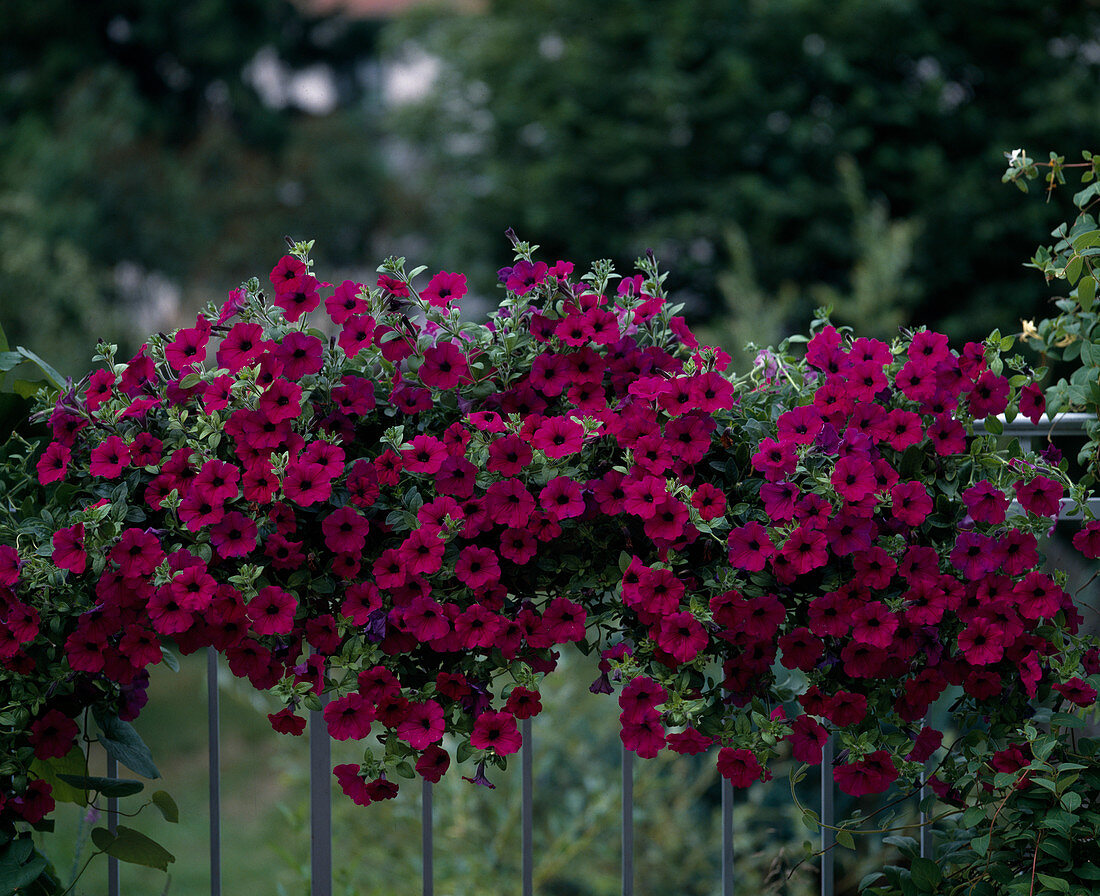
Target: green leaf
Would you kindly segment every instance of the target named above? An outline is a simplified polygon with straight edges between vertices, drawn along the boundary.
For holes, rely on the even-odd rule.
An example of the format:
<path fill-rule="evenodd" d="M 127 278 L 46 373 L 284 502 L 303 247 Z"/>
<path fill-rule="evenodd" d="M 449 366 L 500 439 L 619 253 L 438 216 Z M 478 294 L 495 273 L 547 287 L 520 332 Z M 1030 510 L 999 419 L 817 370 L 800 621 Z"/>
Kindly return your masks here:
<path fill-rule="evenodd" d="M 1069 893 L 1069 883 L 1065 879 L 1041 873 L 1038 873 L 1036 876 L 1044 885 L 1056 891 Z"/>
<path fill-rule="evenodd" d="M 1081 794 L 1075 791 L 1068 791 L 1062 795 L 1060 802 L 1063 808 L 1070 813 L 1075 812 L 1081 805 L 1083 800 Z"/>
<path fill-rule="evenodd" d="M 33 352 L 22 346 L 17 346 L 17 351 L 39 368 L 41 372 L 45 374 L 47 380 L 60 391 L 64 389 L 65 379 L 59 372 Z"/>
<path fill-rule="evenodd" d="M 1081 278 L 1077 287 L 1077 298 L 1083 310 L 1087 312 L 1092 310 L 1095 301 L 1096 289 L 1097 285 L 1095 277 L 1088 275 Z"/>
<path fill-rule="evenodd" d="M 1079 252 L 1085 249 L 1100 246 L 1100 230 L 1090 230 L 1077 236 L 1071 241 L 1075 252 Z"/>
<path fill-rule="evenodd" d="M 7 352 L 9 349 L 9 344 L 2 326 L 0 326 L 0 352 Z"/>
<path fill-rule="evenodd" d="M 985 855 L 989 848 L 990 840 L 990 834 L 986 834 L 982 836 L 973 838 L 970 842 L 971 848 L 980 856 Z"/>
<path fill-rule="evenodd" d="M 912 859 L 911 867 L 911 877 L 914 883 L 921 891 L 934 892 L 942 880 L 942 872 L 939 866 L 931 859 L 919 857 Z"/>
<path fill-rule="evenodd" d="M 835 840 L 838 845 L 851 850 L 855 849 L 854 839 L 851 833 L 846 830 L 839 830 L 835 832 Z"/>
<path fill-rule="evenodd" d="M 24 363 L 26 359 L 18 352 L 7 351 L 6 349 L 0 352 L 0 371 L 10 371 L 20 364 Z"/>
<path fill-rule="evenodd" d="M 31 765 L 31 771 L 51 785 L 53 798 L 59 801 L 73 803 L 80 806 L 87 806 L 87 797 L 85 788 L 75 787 L 65 781 L 63 776 L 82 776 L 87 769 L 86 761 L 83 749 L 75 744 L 70 752 L 63 757 L 44 760 L 34 760 Z"/>
<path fill-rule="evenodd" d="M 996 416 L 990 415 L 985 418 L 984 425 L 987 432 L 994 435 L 1001 435 L 1003 432 L 1003 424 Z"/>
<path fill-rule="evenodd" d="M 1075 255 L 1067 264 L 1064 271 L 1067 280 L 1071 285 L 1076 283 L 1081 273 L 1084 261 L 1082 257 Z"/>
<path fill-rule="evenodd" d="M 174 800 L 166 791 L 158 790 L 153 793 L 151 797 L 152 804 L 158 809 L 163 817 L 170 823 L 178 823 L 179 817 L 179 812 L 177 804 Z"/>
<path fill-rule="evenodd" d="M 33 843 L 29 838 L 21 837 L 13 840 L 0 850 L 0 894 L 7 896 L 33 883 L 46 869 L 48 863 L 45 857 L 34 849 Z"/>
<path fill-rule="evenodd" d="M 180 672 L 180 666 L 178 658 L 176 657 L 174 653 L 162 645 L 160 648 L 165 665 L 172 671 L 176 673 Z"/>
<path fill-rule="evenodd" d="M 132 795 L 141 792 L 144 788 L 144 784 L 137 780 L 78 775 L 59 773 L 58 778 L 74 786 L 86 791 L 95 791 L 108 798 L 118 798 Z"/>
<path fill-rule="evenodd" d="M 149 749 L 132 726 L 98 707 L 92 712 L 102 733 L 100 740 L 109 755 L 133 771 L 147 778 L 159 778 L 160 774 L 153 762 Z"/>
<path fill-rule="evenodd" d="M 115 834 L 104 828 L 94 828 L 91 834 L 92 841 L 99 850 L 122 861 L 167 871 L 168 864 L 175 861 L 175 857 L 162 846 L 147 836 L 131 828 L 119 825 Z"/>

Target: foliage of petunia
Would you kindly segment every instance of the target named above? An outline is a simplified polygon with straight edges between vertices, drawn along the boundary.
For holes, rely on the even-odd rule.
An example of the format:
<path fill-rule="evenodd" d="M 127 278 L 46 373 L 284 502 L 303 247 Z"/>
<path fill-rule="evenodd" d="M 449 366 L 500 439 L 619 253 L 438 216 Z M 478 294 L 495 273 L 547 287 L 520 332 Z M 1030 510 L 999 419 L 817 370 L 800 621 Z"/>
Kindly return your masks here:
<path fill-rule="evenodd" d="M 761 352 L 751 372 L 734 377 L 722 350 L 700 345 L 664 295 L 663 276 L 650 255 L 626 278 L 601 261 L 581 277 L 570 263 L 534 261 L 531 246 L 514 240 L 516 261 L 499 273 L 506 295 L 486 325 L 462 321 L 454 304 L 467 290 L 462 274 L 406 271 L 404 259 L 388 259 L 374 284 L 319 282 L 304 244 L 296 244 L 263 285 L 255 278 L 179 332 L 154 337 L 124 364 L 101 344 L 101 368 L 44 410 L 53 438 L 34 453 L 7 447 L 9 493 L 0 527 L 0 831 L 44 823 L 58 797 L 85 801 L 118 785 L 87 777 L 84 742 L 96 738 L 140 775 L 156 774 L 130 723 L 142 709 L 149 668 L 171 654 L 215 647 L 233 673 L 286 704 L 269 719 L 277 732 L 302 734 L 308 710 L 321 710 L 333 738 L 365 742 L 363 761 L 333 769 L 342 790 L 358 804 L 394 797 L 400 777 L 439 780 L 454 760 L 471 763 L 476 784 L 521 747 L 520 721 L 541 711 L 539 686 L 565 644 L 598 654 L 600 674 L 591 689 L 618 695 L 623 743 L 641 757 L 713 750 L 719 772 L 739 788 L 768 777 L 769 759 L 781 754 L 815 765 L 835 734 L 838 786 L 856 796 L 916 780 L 943 737 L 924 721 L 935 701 L 951 689 L 955 726 L 993 742 L 1057 687 L 1099 671 L 1060 576 L 1042 571 L 1038 540 L 1065 501 L 1083 497 L 1060 467 L 975 430 L 974 421 L 1043 408 L 1028 376 L 994 339 L 955 350 L 936 332 L 905 332 L 889 345 L 815 321 L 810 335 Z M 936 787 L 951 788 L 954 765 L 944 762 Z"/>

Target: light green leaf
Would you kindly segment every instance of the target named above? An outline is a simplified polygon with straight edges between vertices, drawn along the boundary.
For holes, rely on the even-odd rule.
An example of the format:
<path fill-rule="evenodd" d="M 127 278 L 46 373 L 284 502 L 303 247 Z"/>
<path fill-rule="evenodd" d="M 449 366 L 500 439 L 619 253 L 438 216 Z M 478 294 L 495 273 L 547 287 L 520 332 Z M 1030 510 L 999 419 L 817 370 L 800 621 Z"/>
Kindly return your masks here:
<path fill-rule="evenodd" d="M 162 846 L 147 836 L 131 828 L 119 825 L 115 834 L 104 828 L 94 828 L 90 837 L 99 850 L 122 861 L 167 871 L 168 864 L 175 861 L 175 857 Z"/>
<path fill-rule="evenodd" d="M 81 787 L 75 787 L 66 781 L 66 777 L 83 775 L 87 769 L 85 755 L 81 747 L 75 745 L 66 756 L 44 760 L 34 760 L 31 765 L 31 771 L 51 785 L 53 798 L 59 801 L 72 803 L 82 806 L 87 806 L 86 789 Z"/>
<path fill-rule="evenodd" d="M 1077 295 L 1078 301 L 1084 311 L 1090 311 L 1094 306 L 1097 285 L 1095 277 L 1086 274 L 1079 282 L 1077 288 Z"/>
<path fill-rule="evenodd" d="M 1100 230 L 1089 230 L 1077 236 L 1071 241 L 1075 252 L 1080 252 L 1085 249 L 1100 246 Z"/>
<path fill-rule="evenodd" d="M 166 791 L 158 790 L 153 793 L 151 797 L 152 804 L 157 808 L 168 823 L 178 823 L 179 817 L 179 812 L 177 804 L 174 800 Z"/>

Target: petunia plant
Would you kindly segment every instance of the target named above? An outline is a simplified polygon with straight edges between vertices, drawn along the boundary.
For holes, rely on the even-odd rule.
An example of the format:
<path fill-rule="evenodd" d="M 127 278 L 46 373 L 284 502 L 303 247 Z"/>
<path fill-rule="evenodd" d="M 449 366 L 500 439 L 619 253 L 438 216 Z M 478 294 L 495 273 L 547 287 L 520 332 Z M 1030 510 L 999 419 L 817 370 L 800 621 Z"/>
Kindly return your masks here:
<path fill-rule="evenodd" d="M 400 778 L 440 779 L 453 760 L 468 764 L 478 785 L 522 746 L 518 722 L 541 711 L 539 687 L 567 643 L 600 658 L 593 690 L 617 694 L 623 743 L 641 757 L 713 750 L 719 773 L 740 788 L 767 777 L 770 759 L 782 754 L 817 765 L 827 738 L 836 737 L 838 786 L 855 796 L 917 782 L 944 735 L 924 720 L 939 697 L 955 688 L 954 728 L 981 731 L 974 744 L 1001 740 L 1055 687 L 1095 687 L 1096 664 L 1060 575 L 1043 571 L 1038 542 L 1063 502 L 1084 499 L 1061 466 L 997 440 L 997 414 L 1041 415 L 1044 399 L 999 336 L 955 350 L 936 332 L 904 332 L 891 343 L 858 337 L 817 318 L 809 335 L 761 352 L 752 371 L 735 376 L 724 351 L 699 344 L 664 292 L 664 276 L 649 254 L 627 278 L 602 261 L 581 277 L 570 262 L 537 262 L 532 247 L 513 238 L 515 262 L 499 273 L 505 296 L 486 324 L 463 322 L 455 304 L 467 290 L 462 274 L 406 269 L 404 259 L 387 259 L 374 284 L 320 282 L 305 244 L 294 244 L 263 285 L 255 278 L 174 334 L 154 336 L 127 362 L 101 344 L 98 371 L 42 406 L 52 437 L 45 446 L 8 446 L 0 527 L 0 829 L 7 863 L 49 890 L 21 832 L 45 824 L 57 798 L 86 802 L 133 786 L 88 775 L 85 744 L 97 740 L 128 768 L 148 777 L 156 770 L 129 722 L 141 713 L 150 665 L 213 646 L 235 674 L 285 704 L 269 717 L 276 732 L 302 734 L 307 710 L 320 710 L 334 739 L 363 741 L 363 760 L 333 769 L 342 790 L 360 805 L 395 796 Z M 124 829 L 92 835 L 99 851 L 163 866 L 166 856 Z M 933 784 L 947 791 L 965 771 L 944 762 Z M 170 814 L 170 800 L 159 791 L 149 804 Z"/>

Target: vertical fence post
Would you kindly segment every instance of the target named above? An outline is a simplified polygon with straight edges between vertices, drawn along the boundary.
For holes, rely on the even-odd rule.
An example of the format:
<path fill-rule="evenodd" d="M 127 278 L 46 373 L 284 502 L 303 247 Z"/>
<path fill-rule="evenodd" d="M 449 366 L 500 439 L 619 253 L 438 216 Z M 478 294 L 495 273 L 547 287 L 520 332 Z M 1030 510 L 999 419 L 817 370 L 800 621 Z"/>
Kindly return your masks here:
<path fill-rule="evenodd" d="M 434 896 L 434 856 L 433 833 L 433 785 L 425 778 L 422 782 L 422 890 L 423 896 Z"/>
<path fill-rule="evenodd" d="M 733 896 L 734 864 L 733 821 L 733 786 L 731 782 L 720 775 L 722 824 L 722 896 Z"/>
<path fill-rule="evenodd" d="M 622 750 L 622 896 L 634 896 L 634 837 L 633 814 L 633 753 L 624 746 Z"/>
<path fill-rule="evenodd" d="M 919 855 L 923 858 L 931 858 L 934 849 L 933 840 L 933 833 L 931 828 L 929 816 L 921 809 L 919 817 L 920 822 L 919 835 Z M 921 784 L 919 792 L 919 800 L 923 803 L 929 792 L 927 781 L 929 773 L 930 762 L 926 762 L 921 773 Z"/>
<path fill-rule="evenodd" d="M 835 834 L 832 828 L 835 823 L 834 788 L 833 768 L 834 762 L 834 740 L 831 734 L 824 746 L 821 768 L 821 846 L 822 850 L 821 863 L 821 896 L 835 896 L 835 867 L 834 856 Z"/>
<path fill-rule="evenodd" d="M 521 788 L 522 870 L 522 896 L 533 896 L 533 761 L 532 720 L 528 718 L 522 721 Z"/>
<path fill-rule="evenodd" d="M 113 856 L 108 856 L 108 896 L 120 896 L 119 860 Z M 118 801 L 116 797 L 109 797 L 107 801 L 107 824 L 109 832 L 114 835 L 117 831 L 118 815 Z M 118 778 L 118 763 L 114 757 L 108 755 L 106 773 L 108 778 Z"/>
<path fill-rule="evenodd" d="M 208 744 L 209 782 L 209 836 L 210 890 L 211 896 L 221 896 L 221 879 L 220 868 L 221 860 L 220 837 L 221 824 L 220 813 L 220 729 L 219 716 L 218 657 L 217 651 L 212 647 L 207 648 Z"/>
<path fill-rule="evenodd" d="M 331 761 L 330 755 L 331 751 L 330 737 L 322 711 L 311 711 L 309 727 L 310 781 L 311 861 L 311 896 L 332 896 Z M 322 703 L 328 702 L 322 697 Z"/>

